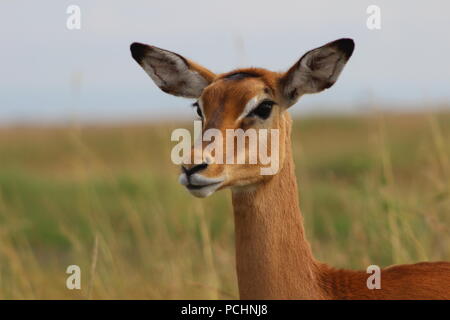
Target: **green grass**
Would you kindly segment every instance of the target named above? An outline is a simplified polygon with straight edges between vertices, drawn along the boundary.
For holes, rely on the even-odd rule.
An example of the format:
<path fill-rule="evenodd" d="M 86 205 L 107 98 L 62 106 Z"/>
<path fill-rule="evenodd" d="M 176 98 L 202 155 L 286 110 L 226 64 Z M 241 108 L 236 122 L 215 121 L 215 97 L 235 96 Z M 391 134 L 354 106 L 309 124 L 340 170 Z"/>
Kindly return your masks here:
<path fill-rule="evenodd" d="M 0 129 L 0 299 L 59 298 L 139 298 L 146 299 L 185 298 L 227 298 L 238 297 L 234 265 L 233 222 L 229 191 L 222 191 L 204 200 L 193 198 L 177 182 L 178 168 L 170 162 L 170 131 L 181 124 L 131 125 L 119 127 L 9 128 Z M 424 115 L 375 115 L 363 117 L 336 117 L 296 119 L 293 133 L 294 152 L 302 211 L 305 217 L 307 234 L 317 258 L 337 267 L 361 269 L 373 264 L 384 266 L 394 263 L 410 263 L 422 260 L 450 260 L 450 114 Z M 82 290 L 67 290 L 65 269 L 71 264 L 80 265 L 82 272 Z"/>

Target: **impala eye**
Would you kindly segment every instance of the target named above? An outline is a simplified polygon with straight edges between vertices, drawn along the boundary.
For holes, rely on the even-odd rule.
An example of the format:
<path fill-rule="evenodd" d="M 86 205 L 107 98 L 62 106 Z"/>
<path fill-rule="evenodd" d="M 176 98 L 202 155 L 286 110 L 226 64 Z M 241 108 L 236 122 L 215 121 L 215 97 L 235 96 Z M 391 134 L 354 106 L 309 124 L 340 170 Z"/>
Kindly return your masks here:
<path fill-rule="evenodd" d="M 200 107 L 198 102 L 196 102 L 191 105 L 195 108 L 196 108 L 196 111 L 199 117 L 203 119 L 203 115 Z"/>
<path fill-rule="evenodd" d="M 252 117 L 256 116 L 260 118 L 265 120 L 266 119 L 270 116 L 273 106 L 276 103 L 274 102 L 269 100 L 265 100 L 259 104 L 254 110 L 249 113 L 247 117 Z"/>

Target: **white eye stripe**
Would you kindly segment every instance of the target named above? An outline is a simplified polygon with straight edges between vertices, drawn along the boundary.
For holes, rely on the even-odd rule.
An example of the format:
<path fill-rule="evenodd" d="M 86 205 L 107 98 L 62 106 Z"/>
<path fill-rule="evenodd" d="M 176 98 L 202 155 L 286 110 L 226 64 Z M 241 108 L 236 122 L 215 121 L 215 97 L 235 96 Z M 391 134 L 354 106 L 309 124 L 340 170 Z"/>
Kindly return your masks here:
<path fill-rule="evenodd" d="M 241 114 L 237 119 L 236 121 L 240 121 L 241 120 L 247 116 L 259 105 L 261 101 L 263 101 L 265 97 L 260 95 L 258 96 L 256 96 L 249 100 L 244 108 L 243 112 Z"/>

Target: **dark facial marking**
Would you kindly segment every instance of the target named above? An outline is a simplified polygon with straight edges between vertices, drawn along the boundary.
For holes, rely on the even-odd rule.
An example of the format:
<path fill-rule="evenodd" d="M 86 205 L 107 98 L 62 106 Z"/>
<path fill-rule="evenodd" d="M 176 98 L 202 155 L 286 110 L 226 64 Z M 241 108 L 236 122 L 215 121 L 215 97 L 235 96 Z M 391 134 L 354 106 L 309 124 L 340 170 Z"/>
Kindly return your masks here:
<path fill-rule="evenodd" d="M 232 80 L 241 80 L 247 78 L 256 78 L 261 76 L 259 75 L 254 73 L 246 72 L 237 72 L 228 75 L 223 78 L 223 79 Z"/>
<path fill-rule="evenodd" d="M 192 105 L 196 110 L 197 115 L 202 119 L 203 119 L 203 115 L 198 102 L 193 103 Z"/>

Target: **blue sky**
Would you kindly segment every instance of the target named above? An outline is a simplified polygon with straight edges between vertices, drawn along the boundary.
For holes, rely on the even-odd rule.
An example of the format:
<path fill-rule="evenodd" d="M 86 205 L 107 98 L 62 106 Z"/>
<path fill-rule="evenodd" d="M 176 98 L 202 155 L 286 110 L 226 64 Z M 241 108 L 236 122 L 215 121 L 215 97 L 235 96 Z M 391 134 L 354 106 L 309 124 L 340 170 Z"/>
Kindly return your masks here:
<path fill-rule="evenodd" d="M 450 2 L 443 0 L 424 1 L 413 3 L 409 1 L 366 1 L 362 0 L 340 1 L 261 0 L 233 1 L 194 0 L 188 1 L 96 1 L 92 0 L 68 1 L 39 1 L 3 0 L 0 4 L 0 123 L 61 121 L 150 120 L 191 116 L 190 100 L 168 96 L 156 87 L 130 56 L 129 43 L 136 41 L 151 44 L 177 52 L 217 72 L 224 72 L 237 67 L 255 66 L 284 71 L 308 50 L 340 37 L 353 37 L 356 43 L 355 53 L 335 86 L 326 92 L 302 98 L 294 108 L 296 112 L 359 111 L 370 103 L 394 110 L 413 108 L 429 108 L 437 103 L 448 104 L 450 100 L 450 65 L 448 61 L 450 20 Z M 81 7 L 81 30 L 67 30 L 66 25 L 66 9 L 71 3 Z M 368 30 L 366 8 L 373 3 L 381 8 L 381 30 Z"/>

